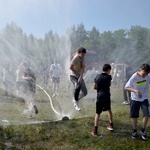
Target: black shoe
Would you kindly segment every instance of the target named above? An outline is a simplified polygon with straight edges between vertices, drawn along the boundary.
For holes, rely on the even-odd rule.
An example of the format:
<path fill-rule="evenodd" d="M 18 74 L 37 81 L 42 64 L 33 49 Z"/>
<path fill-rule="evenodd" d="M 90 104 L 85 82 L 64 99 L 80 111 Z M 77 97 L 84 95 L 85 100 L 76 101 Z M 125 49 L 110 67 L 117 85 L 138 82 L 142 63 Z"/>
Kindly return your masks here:
<path fill-rule="evenodd" d="M 146 131 L 145 130 L 140 132 L 141 134 L 142 139 L 145 140 L 147 139 Z"/>
<path fill-rule="evenodd" d="M 36 114 L 38 114 L 38 110 L 36 106 L 37 105 L 32 106 L 34 107 L 35 113 Z"/>
<path fill-rule="evenodd" d="M 133 139 L 136 139 L 138 136 L 137 132 L 133 132 L 131 136 Z"/>

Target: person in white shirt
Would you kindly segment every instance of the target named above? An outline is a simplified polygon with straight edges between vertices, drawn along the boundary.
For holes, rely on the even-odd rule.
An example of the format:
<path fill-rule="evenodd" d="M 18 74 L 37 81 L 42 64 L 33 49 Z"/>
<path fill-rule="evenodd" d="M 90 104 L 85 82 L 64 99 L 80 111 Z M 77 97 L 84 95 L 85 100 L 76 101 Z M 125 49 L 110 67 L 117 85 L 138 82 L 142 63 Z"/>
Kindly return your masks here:
<path fill-rule="evenodd" d="M 143 118 L 141 132 L 141 136 L 143 140 L 147 139 L 146 132 L 146 130 L 145 129 L 148 122 L 149 114 L 149 108 L 148 95 L 150 80 L 150 73 L 149 75 L 150 70 L 150 66 L 147 64 L 142 64 L 138 71 L 134 73 L 128 81 L 125 86 L 125 89 L 131 91 L 131 96 L 130 113 L 130 117 L 133 118 L 133 132 L 131 137 L 134 139 L 137 138 L 137 118 L 139 117 L 139 113 L 140 107 L 143 113 Z"/>
<path fill-rule="evenodd" d="M 9 64 L 7 64 L 3 69 L 3 82 L 5 89 L 5 94 L 6 98 L 8 96 L 14 97 L 14 89 L 15 77 L 13 73 Z"/>
<path fill-rule="evenodd" d="M 53 96 L 51 97 L 56 97 L 54 96 L 59 95 L 58 92 L 60 82 L 61 70 L 60 64 L 57 63 L 55 59 L 54 62 L 51 66 L 50 69 L 50 75 L 53 85 Z"/>

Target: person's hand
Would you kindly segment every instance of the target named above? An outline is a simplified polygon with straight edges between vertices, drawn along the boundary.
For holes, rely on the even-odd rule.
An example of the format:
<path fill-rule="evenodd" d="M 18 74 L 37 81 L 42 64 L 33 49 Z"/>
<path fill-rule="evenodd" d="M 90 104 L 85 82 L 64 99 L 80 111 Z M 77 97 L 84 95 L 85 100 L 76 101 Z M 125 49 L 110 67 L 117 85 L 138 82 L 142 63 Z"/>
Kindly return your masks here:
<path fill-rule="evenodd" d="M 79 77 L 81 75 L 77 72 L 76 71 L 76 76 Z"/>
<path fill-rule="evenodd" d="M 33 78 L 32 77 L 28 77 L 28 80 L 33 80 Z"/>
<path fill-rule="evenodd" d="M 32 77 L 28 77 L 22 76 L 22 79 L 27 80 L 33 80 L 33 78 Z"/>
<path fill-rule="evenodd" d="M 142 96 L 141 92 L 139 92 L 138 90 L 136 91 L 137 95 L 138 98 L 142 98 Z"/>
<path fill-rule="evenodd" d="M 82 79 L 82 77 L 79 77 L 78 79 L 78 83 L 81 83 Z"/>

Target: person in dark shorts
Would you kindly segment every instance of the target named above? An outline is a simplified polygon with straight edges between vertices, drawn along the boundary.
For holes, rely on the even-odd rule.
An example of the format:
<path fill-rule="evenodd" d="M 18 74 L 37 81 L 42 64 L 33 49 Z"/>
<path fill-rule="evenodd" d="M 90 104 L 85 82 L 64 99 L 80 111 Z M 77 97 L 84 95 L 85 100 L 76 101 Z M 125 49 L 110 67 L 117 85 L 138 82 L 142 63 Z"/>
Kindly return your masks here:
<path fill-rule="evenodd" d="M 110 125 L 106 128 L 111 131 L 113 130 L 113 117 L 111 109 L 110 91 L 111 82 L 112 78 L 110 74 L 111 68 L 112 67 L 108 64 L 104 64 L 102 71 L 103 71 L 102 73 L 97 75 L 94 80 L 94 89 L 97 90 L 97 95 L 96 108 L 96 112 L 94 122 L 94 130 L 90 133 L 94 136 L 97 136 L 98 134 L 98 124 L 100 115 L 102 112 L 103 111 L 108 111 L 108 119 L 110 124 L 108 124 Z"/>
<path fill-rule="evenodd" d="M 143 113 L 143 118 L 141 130 L 141 136 L 143 140 L 146 140 L 147 138 L 146 130 L 145 129 L 148 122 L 149 114 L 149 108 L 148 95 L 150 80 L 150 73 L 149 75 L 150 70 L 150 66 L 147 64 L 142 64 L 138 71 L 134 73 L 126 84 L 125 87 L 125 89 L 131 91 L 131 96 L 130 113 L 130 117 L 133 118 L 133 132 L 131 136 L 133 139 L 137 138 L 138 134 L 137 133 L 137 118 L 139 117 L 139 113 L 140 107 Z"/>

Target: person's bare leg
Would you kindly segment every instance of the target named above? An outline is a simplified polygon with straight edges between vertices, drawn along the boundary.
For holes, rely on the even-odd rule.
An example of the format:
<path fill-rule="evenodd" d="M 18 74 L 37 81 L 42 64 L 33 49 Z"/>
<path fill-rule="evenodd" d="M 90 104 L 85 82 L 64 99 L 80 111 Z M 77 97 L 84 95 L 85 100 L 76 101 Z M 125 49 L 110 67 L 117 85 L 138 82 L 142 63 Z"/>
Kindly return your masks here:
<path fill-rule="evenodd" d="M 133 129 L 137 129 L 137 118 L 133 118 Z"/>
<path fill-rule="evenodd" d="M 145 117 L 143 117 L 142 126 L 143 129 L 145 129 L 148 122 L 149 117 L 147 116 Z"/>
<path fill-rule="evenodd" d="M 94 123 L 94 135 L 97 135 L 98 133 L 98 126 L 100 114 L 95 113 L 97 114 L 95 114 Z M 93 130 L 92 133 L 93 135 Z"/>
<path fill-rule="evenodd" d="M 100 114 L 95 114 L 94 125 L 94 126 L 98 126 L 98 125 Z"/>
<path fill-rule="evenodd" d="M 113 123 L 113 118 L 112 111 L 110 110 L 108 110 L 108 117 L 109 123 Z"/>

